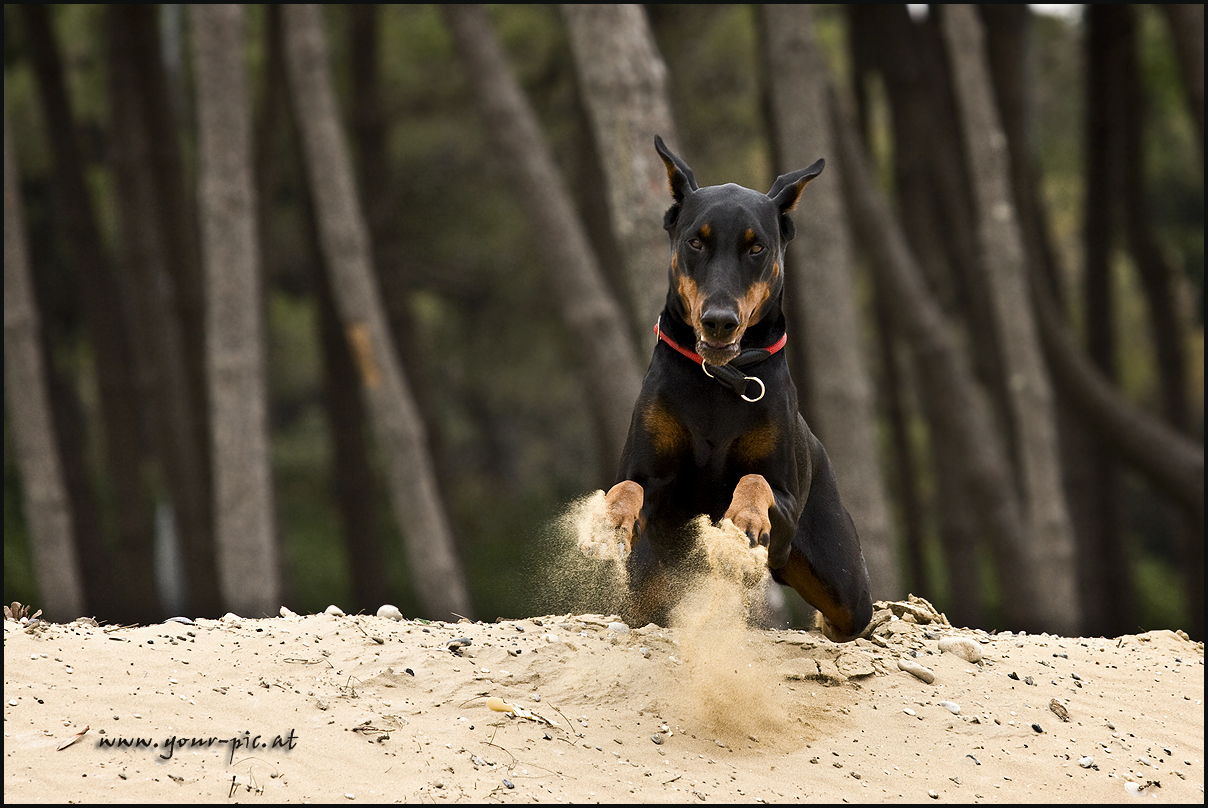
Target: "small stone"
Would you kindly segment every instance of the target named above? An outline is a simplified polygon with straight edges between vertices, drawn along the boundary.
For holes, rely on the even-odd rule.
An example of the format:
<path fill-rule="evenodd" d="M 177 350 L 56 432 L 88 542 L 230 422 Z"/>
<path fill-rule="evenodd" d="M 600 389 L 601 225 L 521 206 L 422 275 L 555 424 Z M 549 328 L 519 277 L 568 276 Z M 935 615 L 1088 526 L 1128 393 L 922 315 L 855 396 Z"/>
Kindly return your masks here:
<path fill-rule="evenodd" d="M 934 790 L 929 790 L 928 792 L 928 796 L 933 799 L 938 799 L 939 797 L 938 793 Z"/>
<path fill-rule="evenodd" d="M 1035 732 L 1039 733 L 1043 733 L 1043 730 L 1040 724 L 1036 723 L 1032 723 L 1031 727 Z"/>
<path fill-rule="evenodd" d="M 279 610 L 279 615 L 284 618 L 298 617 L 298 615 L 287 607 L 283 605 Z"/>
<path fill-rule="evenodd" d="M 961 710 L 960 705 L 950 701 L 941 701 L 937 704 L 955 715 L 959 715 Z"/>
<path fill-rule="evenodd" d="M 1089 756 L 1085 756 L 1079 759 L 1078 764 L 1081 768 L 1087 769 L 1091 768 L 1094 764 L 1093 758 Z"/>
<path fill-rule="evenodd" d="M 340 617 L 346 616 L 345 612 L 337 606 L 333 604 L 328 606 L 325 610 L 324 613 L 328 615 Z"/>
<path fill-rule="evenodd" d="M 925 667 L 907 659 L 899 659 L 897 664 L 900 670 L 909 673 L 925 683 L 930 684 L 935 681 L 935 674 Z"/>
<path fill-rule="evenodd" d="M 651 736 L 651 741 L 657 745 L 661 745 L 663 742 L 663 735 L 656 733 Z"/>
<path fill-rule="evenodd" d="M 939 640 L 938 647 L 941 652 L 951 653 L 971 663 L 978 663 L 983 659 L 982 651 L 979 644 L 966 637 L 948 636 Z"/>
<path fill-rule="evenodd" d="M 608 630 L 620 634 L 628 634 L 631 630 L 629 626 L 622 622 L 611 622 L 607 626 Z"/>
<path fill-rule="evenodd" d="M 173 617 L 169 618 L 164 622 L 173 622 L 180 623 L 186 625 L 195 625 L 195 623 L 192 619 L 182 616 Z"/>
<path fill-rule="evenodd" d="M 505 787 L 509 789 L 514 789 L 514 784 L 510 781 L 506 779 L 503 779 L 502 782 Z"/>
<path fill-rule="evenodd" d="M 404 619 L 402 614 L 396 606 L 388 604 L 385 604 L 378 609 L 376 613 L 378 617 L 382 617 L 400 621 Z"/>

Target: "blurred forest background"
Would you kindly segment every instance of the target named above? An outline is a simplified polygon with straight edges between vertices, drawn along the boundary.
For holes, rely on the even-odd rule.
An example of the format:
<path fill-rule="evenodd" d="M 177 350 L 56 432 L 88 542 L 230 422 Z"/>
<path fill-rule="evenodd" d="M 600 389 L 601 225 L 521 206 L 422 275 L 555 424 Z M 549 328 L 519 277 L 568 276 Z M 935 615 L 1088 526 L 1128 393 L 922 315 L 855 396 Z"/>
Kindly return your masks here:
<path fill-rule="evenodd" d="M 85 614 L 122 624 L 186 616 L 367 609 L 394 602 L 409 617 L 494 619 L 584 606 L 547 582 L 552 524 L 573 499 L 610 484 L 666 287 L 666 179 L 651 142 L 660 133 L 706 185 L 731 181 L 766 191 L 775 177 L 825 156 L 828 168 L 803 196 L 789 259 L 790 356 L 807 419 L 827 446 L 863 540 L 877 599 L 925 595 L 957 625 L 1106 636 L 1166 626 L 1203 638 L 1203 5 L 1088 5 L 1054 17 L 1017 6 L 499 5 L 183 6 L 176 5 L 6 5 L 4 10 L 5 208 L 4 600 L 34 604 L 59 621 Z M 791 591 L 790 621 L 806 617 Z"/>

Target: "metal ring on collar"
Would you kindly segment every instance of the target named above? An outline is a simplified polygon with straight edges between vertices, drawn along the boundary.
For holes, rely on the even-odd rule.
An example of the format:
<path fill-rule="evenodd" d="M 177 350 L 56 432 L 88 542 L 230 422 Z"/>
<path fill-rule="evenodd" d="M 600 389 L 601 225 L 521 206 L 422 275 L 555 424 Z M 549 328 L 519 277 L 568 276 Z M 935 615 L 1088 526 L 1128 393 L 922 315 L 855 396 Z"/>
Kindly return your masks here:
<path fill-rule="evenodd" d="M 745 401 L 753 403 L 762 399 L 766 393 L 766 387 L 760 378 L 752 376 L 744 376 L 744 381 L 748 383 L 752 381 L 758 383 L 760 387 L 760 391 L 758 395 L 754 397 L 749 397 L 744 393 L 739 393 L 740 397 Z M 710 378 L 717 378 L 707 370 L 707 363 L 701 362 L 702 371 Z"/>
<path fill-rule="evenodd" d="M 756 402 L 762 399 L 766 392 L 766 387 L 760 378 L 751 376 L 746 376 L 744 381 L 749 382 L 753 381 L 759 384 L 760 388 L 760 391 L 758 395 L 754 397 L 749 397 L 743 393 L 739 395 L 744 401 L 751 402 Z"/>

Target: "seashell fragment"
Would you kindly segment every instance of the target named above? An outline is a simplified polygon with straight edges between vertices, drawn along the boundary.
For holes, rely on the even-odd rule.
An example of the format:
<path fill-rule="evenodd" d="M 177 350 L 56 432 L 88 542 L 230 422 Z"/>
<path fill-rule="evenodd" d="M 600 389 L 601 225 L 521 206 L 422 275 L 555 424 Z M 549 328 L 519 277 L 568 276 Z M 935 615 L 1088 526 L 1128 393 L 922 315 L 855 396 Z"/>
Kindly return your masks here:
<path fill-rule="evenodd" d="M 514 711 L 514 707 L 498 697 L 493 697 L 487 699 L 486 705 L 491 711 L 513 713 Z"/>
<path fill-rule="evenodd" d="M 941 652 L 951 653 L 971 663 L 979 663 L 983 657 L 980 645 L 969 638 L 956 636 L 948 636 L 939 640 L 938 647 Z"/>
<path fill-rule="evenodd" d="M 935 681 L 935 674 L 925 667 L 907 659 L 898 659 L 898 665 L 899 669 L 909 673 L 925 683 L 930 684 Z"/>

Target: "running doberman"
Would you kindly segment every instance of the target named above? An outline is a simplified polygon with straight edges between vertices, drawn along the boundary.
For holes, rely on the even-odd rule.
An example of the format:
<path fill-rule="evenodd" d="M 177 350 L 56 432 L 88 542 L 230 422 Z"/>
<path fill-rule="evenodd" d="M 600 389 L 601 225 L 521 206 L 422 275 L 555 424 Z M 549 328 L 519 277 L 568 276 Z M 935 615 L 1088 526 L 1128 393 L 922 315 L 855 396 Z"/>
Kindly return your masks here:
<path fill-rule="evenodd" d="M 607 522 L 623 540 L 631 587 L 622 610 L 630 624 L 663 623 L 680 595 L 680 569 L 689 562 L 695 540 L 687 526 L 700 514 L 731 520 L 747 537 L 751 546 L 767 546 L 770 573 L 776 582 L 789 585 L 823 615 L 822 628 L 833 640 L 852 640 L 869 622 L 872 611 L 869 580 L 855 527 L 840 498 L 828 455 L 799 413 L 797 395 L 784 352 L 786 329 L 782 307 L 785 247 L 796 231 L 789 216 L 807 183 L 822 173 L 825 160 L 778 178 L 767 195 L 733 184 L 699 188 L 691 169 L 656 136 L 655 146 L 666 166 L 673 203 L 663 219 L 671 240 L 670 289 L 656 328 L 658 339 L 634 412 L 617 482 L 606 494 Z"/>

